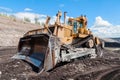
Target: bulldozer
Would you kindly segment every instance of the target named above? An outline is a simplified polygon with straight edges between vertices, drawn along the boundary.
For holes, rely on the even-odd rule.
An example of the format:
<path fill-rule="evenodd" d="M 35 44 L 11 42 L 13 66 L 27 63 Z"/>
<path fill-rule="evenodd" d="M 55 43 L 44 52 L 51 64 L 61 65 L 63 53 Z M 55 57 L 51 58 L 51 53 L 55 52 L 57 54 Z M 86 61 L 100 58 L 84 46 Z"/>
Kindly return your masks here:
<path fill-rule="evenodd" d="M 56 20 L 54 24 L 49 24 L 50 20 L 50 18 L 48 15 L 44 26 L 45 27 L 38 29 L 26 32 L 22 38 L 20 38 L 18 48 L 18 53 L 12 57 L 16 59 L 21 59 L 37 67 L 39 72 L 48 71 L 52 69 L 58 64 L 64 62 L 70 62 L 71 60 L 78 59 L 82 57 L 88 57 L 92 58 L 101 57 L 103 53 L 102 50 L 104 46 L 103 42 L 97 37 L 96 38 L 88 28 L 87 30 L 87 20 L 86 16 L 82 16 L 75 18 L 68 18 L 67 23 L 66 22 L 66 12 L 64 12 L 64 23 L 61 23 L 60 19 L 61 21 L 62 12 L 58 11 L 58 12 L 56 15 Z"/>

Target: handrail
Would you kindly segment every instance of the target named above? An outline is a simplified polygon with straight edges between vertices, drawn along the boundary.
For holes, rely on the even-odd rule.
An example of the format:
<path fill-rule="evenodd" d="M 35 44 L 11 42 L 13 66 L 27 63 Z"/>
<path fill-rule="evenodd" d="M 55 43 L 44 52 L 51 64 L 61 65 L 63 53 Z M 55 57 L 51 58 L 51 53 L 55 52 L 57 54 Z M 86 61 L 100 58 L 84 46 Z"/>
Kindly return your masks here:
<path fill-rule="evenodd" d="M 32 35 L 42 33 L 45 28 L 41 28 L 43 29 L 39 29 L 28 31 L 28 32 L 23 35 L 25 36 Z"/>

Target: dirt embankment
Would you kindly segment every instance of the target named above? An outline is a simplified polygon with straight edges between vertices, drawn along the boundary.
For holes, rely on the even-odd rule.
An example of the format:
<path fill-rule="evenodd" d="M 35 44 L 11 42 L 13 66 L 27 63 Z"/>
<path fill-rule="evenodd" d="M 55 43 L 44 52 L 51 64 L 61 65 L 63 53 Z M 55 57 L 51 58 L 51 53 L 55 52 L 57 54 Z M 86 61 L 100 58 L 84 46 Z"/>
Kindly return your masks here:
<path fill-rule="evenodd" d="M 19 38 L 23 36 L 23 33 L 24 35 L 27 31 L 40 28 L 40 26 L 38 25 L 33 24 L 21 21 L 22 20 L 19 20 L 11 18 L 0 16 L 0 46 L 17 46 L 19 39 Z"/>
<path fill-rule="evenodd" d="M 104 49 L 104 54 L 102 58 L 92 59 L 76 60 L 70 63 L 68 63 L 62 66 L 56 68 L 49 72 L 43 72 L 43 74 L 35 73 L 37 72 L 32 71 L 32 67 L 28 64 L 24 62 L 25 61 L 11 59 L 11 55 L 12 57 L 17 51 L 15 47 L 10 47 L 12 48 L 1 48 L 0 51 L 0 59 L 3 61 L 0 61 L 0 80 L 109 80 L 119 80 L 120 78 L 120 50 L 111 51 L 105 50 Z M 113 77 L 110 77 L 111 76 Z"/>

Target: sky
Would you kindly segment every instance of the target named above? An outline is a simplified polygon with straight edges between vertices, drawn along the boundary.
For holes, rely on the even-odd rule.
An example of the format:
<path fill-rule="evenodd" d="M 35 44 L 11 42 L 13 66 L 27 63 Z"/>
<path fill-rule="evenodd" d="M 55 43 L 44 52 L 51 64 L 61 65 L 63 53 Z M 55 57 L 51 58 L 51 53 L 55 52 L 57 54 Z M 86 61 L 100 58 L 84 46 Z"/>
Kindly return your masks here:
<path fill-rule="evenodd" d="M 33 23 L 36 16 L 39 17 L 39 21 L 41 21 L 45 22 L 45 17 L 48 15 L 52 17 L 51 23 L 53 23 L 55 20 L 55 16 L 58 11 L 59 10 L 63 12 L 67 12 L 67 16 L 70 17 L 77 17 L 81 15 L 86 15 L 88 19 L 88 28 L 90 28 L 93 32 L 95 34 L 98 36 L 103 37 L 120 37 L 120 4 L 120 0 L 0 0 L 0 11 L 1 13 L 6 12 L 4 13 L 15 15 L 17 17 L 22 19 L 22 18 L 26 17 L 30 18 Z"/>

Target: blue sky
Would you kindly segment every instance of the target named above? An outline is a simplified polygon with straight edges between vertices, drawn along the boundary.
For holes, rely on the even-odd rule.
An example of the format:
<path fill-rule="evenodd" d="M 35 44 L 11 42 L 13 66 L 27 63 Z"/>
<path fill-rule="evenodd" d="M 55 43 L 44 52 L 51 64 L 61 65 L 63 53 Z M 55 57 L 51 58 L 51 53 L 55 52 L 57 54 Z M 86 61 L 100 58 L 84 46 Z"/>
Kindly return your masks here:
<path fill-rule="evenodd" d="M 23 12 L 31 13 L 47 15 L 51 16 L 55 16 L 56 12 L 59 10 L 64 11 L 62 12 L 66 11 L 68 12 L 67 15 L 71 17 L 77 17 L 81 15 L 82 14 L 87 16 L 88 20 L 88 25 L 90 29 L 93 25 L 95 28 L 96 24 L 97 26 L 99 25 L 94 23 L 96 23 L 96 20 L 100 20 L 101 17 L 101 22 L 105 23 L 105 22 L 110 24 L 112 25 L 111 27 L 115 26 L 120 25 L 120 0 L 0 0 L 0 12 L 1 12 L 5 11 L 4 9 L 6 8 L 6 12 L 9 13 L 20 13 L 18 12 L 25 13 Z"/>

